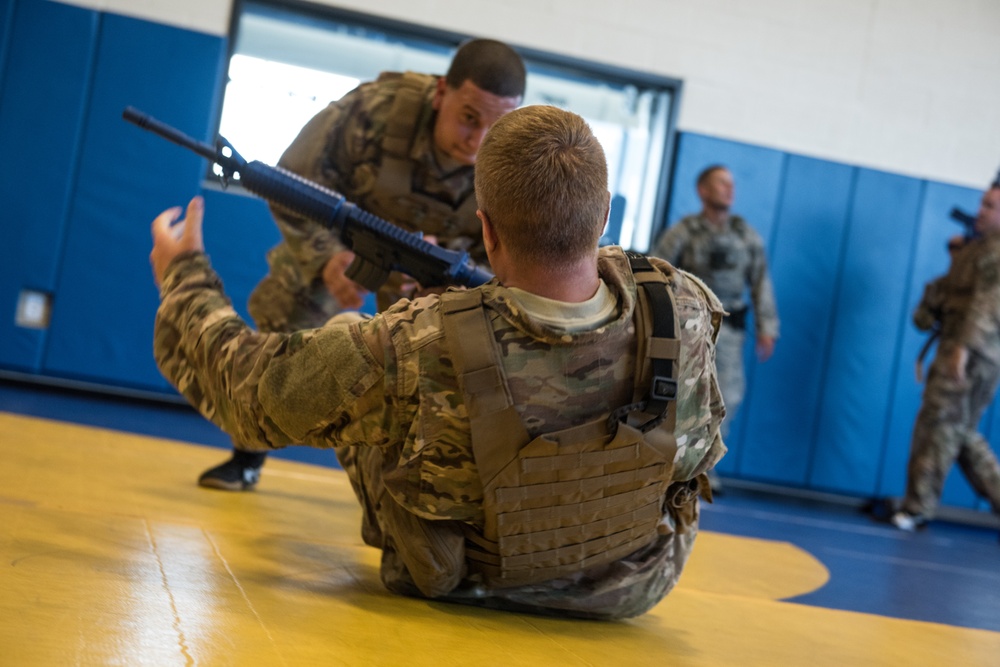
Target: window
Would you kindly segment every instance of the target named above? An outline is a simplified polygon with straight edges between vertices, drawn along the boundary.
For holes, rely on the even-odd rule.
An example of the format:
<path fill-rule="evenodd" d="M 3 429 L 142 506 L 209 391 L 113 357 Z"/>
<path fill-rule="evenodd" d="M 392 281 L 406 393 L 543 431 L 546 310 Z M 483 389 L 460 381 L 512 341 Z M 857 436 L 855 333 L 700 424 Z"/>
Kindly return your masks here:
<path fill-rule="evenodd" d="M 235 6 L 233 45 L 219 131 L 247 158 L 273 164 L 307 121 L 330 102 L 338 99 L 362 81 L 373 80 L 381 71 L 414 71 L 444 74 L 456 46 L 468 37 L 322 6 L 261 0 L 247 0 Z M 613 196 L 606 241 L 643 251 L 649 249 L 651 236 L 665 214 L 666 188 L 680 82 L 673 80 L 518 48 L 529 70 L 524 104 L 551 104 L 572 110 L 588 120 L 605 149 L 609 167 L 609 189 Z"/>

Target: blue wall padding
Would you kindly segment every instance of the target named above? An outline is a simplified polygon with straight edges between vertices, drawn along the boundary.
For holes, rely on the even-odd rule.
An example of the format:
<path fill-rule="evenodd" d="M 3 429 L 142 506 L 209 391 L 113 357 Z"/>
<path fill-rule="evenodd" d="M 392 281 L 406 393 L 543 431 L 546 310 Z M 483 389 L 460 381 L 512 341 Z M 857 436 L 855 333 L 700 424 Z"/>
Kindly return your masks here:
<path fill-rule="evenodd" d="M 809 158 L 791 157 L 788 161 L 777 218 L 776 233 L 769 251 L 771 270 L 781 322 L 781 333 L 772 358 L 763 364 L 755 364 L 751 356 L 748 361 L 755 371 L 749 383 L 745 406 L 746 424 L 743 434 L 745 444 L 737 462 L 739 473 L 762 481 L 803 486 L 807 480 L 811 444 L 815 437 L 833 320 L 833 307 L 850 200 L 854 185 L 853 171 L 845 166 Z"/>
<path fill-rule="evenodd" d="M 13 0 L 0 0 L 0 89 L 2 89 L 7 56 L 10 39 L 13 32 L 14 20 L 13 18 L 15 5 Z"/>
<path fill-rule="evenodd" d="M 104 14 L 81 150 L 79 174 L 73 198 L 64 259 L 61 265 L 48 349 L 43 370 L 52 374 L 146 389 L 166 388 L 150 353 L 153 318 L 158 300 L 149 268 L 150 222 L 156 214 L 174 204 L 185 202 L 199 189 L 206 166 L 204 159 L 121 120 L 122 109 L 131 104 L 203 141 L 210 136 L 211 103 L 220 89 L 220 64 L 226 56 L 225 39 L 110 14 Z"/>
<path fill-rule="evenodd" d="M 0 345 L 0 365 L 20 371 L 39 372 L 46 331 L 15 326 L 14 314 L 20 290 L 26 289 L 53 292 L 75 172 L 89 74 L 98 25 L 96 13 L 55 2 L 21 2 L 0 7 L 0 15 L 11 17 L 10 38 L 4 49 L 0 94 L 0 199 L 3 203 L 4 261 L 0 262 Z"/>
<path fill-rule="evenodd" d="M 225 77 L 226 39 L 52 2 L 0 0 L 0 197 L 7 215 L 0 277 L 0 368 L 55 378 L 86 380 L 116 387 L 172 392 L 155 368 L 150 348 L 157 297 L 148 263 L 150 222 L 158 213 L 201 192 L 206 198 L 205 244 L 238 312 L 246 317 L 246 298 L 266 270 L 265 252 L 280 239 L 265 203 L 255 198 L 204 186 L 205 160 L 121 120 L 122 108 L 131 104 L 199 139 L 210 142 Z M 727 164 L 737 181 L 735 210 L 758 230 L 767 246 L 783 329 L 773 359 L 761 365 L 753 357 L 753 335 L 746 342 L 748 393 L 727 440 L 730 450 L 719 469 L 731 477 L 865 497 L 902 494 L 911 431 L 920 401 L 920 386 L 913 380 L 913 361 L 925 338 L 909 320 L 926 282 L 947 269 L 946 239 L 962 230 L 947 218 L 953 205 L 975 212 L 980 192 L 691 133 L 679 134 L 667 221 L 701 209 L 693 184 L 698 172 L 711 163 Z M 26 287 L 53 293 L 52 325 L 47 332 L 14 327 L 13 312 L 18 293 Z M 986 509 L 955 470 L 945 484 L 944 504 Z M 1000 438 L 1000 410 L 993 408 L 983 418 L 985 434 Z"/>
<path fill-rule="evenodd" d="M 881 449 L 897 360 L 896 348 L 899 330 L 906 320 L 907 276 L 923 186 L 919 180 L 863 169 L 858 172 L 845 246 L 837 283 L 837 298 L 833 305 L 833 323 L 817 433 L 814 443 L 809 485 L 831 491 L 864 494 L 876 486 L 878 472 L 878 457 L 872 455 Z"/>

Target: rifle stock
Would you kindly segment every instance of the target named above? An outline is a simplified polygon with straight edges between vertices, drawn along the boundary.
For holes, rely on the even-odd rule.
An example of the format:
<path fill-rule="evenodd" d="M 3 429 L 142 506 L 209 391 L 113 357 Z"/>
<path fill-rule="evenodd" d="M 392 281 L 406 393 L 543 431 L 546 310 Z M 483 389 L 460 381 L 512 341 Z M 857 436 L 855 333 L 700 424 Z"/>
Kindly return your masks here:
<path fill-rule="evenodd" d="M 245 190 L 324 226 L 336 234 L 344 245 L 356 254 L 345 275 L 369 290 L 377 292 L 393 270 L 407 274 L 426 287 L 449 285 L 475 287 L 493 278 L 491 274 L 473 263 L 466 252 L 453 251 L 428 242 L 418 233 L 411 233 L 359 208 L 337 192 L 319 185 L 283 168 L 270 166 L 258 161 L 246 162 L 224 137 L 219 136 L 215 146 L 200 142 L 130 106 L 122 112 L 125 120 L 204 157 L 220 166 L 224 185 L 237 176 Z"/>

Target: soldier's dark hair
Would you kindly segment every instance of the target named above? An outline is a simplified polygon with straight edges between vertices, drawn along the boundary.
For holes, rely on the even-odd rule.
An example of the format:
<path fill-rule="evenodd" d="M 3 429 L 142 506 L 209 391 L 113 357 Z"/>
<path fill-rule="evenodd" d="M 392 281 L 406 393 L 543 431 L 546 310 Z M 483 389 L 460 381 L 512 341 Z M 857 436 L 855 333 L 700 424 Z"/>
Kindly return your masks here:
<path fill-rule="evenodd" d="M 721 170 L 728 171 L 728 167 L 722 164 L 712 164 L 701 171 L 696 180 L 696 187 L 700 187 L 705 184 L 705 183 L 714 172 Z"/>
<path fill-rule="evenodd" d="M 609 200 L 607 164 L 603 148 L 584 119 L 574 113 L 551 106 L 535 105 L 521 108 L 504 115 L 490 128 L 478 153 L 475 174 L 475 190 L 480 210 L 488 216 L 496 233 L 513 257 L 522 263 L 537 262 L 553 267 L 568 265 L 595 251 L 607 217 Z"/>
<path fill-rule="evenodd" d="M 523 97 L 525 89 L 526 71 L 522 58 L 512 48 L 500 41 L 489 39 L 472 39 L 463 43 L 455 54 L 445 78 L 446 84 L 453 89 L 460 88 L 467 79 L 479 88 L 498 97 Z"/>

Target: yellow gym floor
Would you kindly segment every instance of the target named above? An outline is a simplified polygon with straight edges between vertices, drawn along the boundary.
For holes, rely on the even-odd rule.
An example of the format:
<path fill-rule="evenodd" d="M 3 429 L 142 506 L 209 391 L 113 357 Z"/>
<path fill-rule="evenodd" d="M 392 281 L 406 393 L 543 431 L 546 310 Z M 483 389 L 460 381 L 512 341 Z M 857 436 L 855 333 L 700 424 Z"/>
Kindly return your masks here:
<path fill-rule="evenodd" d="M 203 490 L 194 484 L 197 473 L 225 457 L 219 449 L 0 412 L 0 665 L 16 667 L 64 665 L 364 665 L 448 666 L 761 665 L 829 666 L 1000 665 L 1000 633 L 833 610 L 782 601 L 823 587 L 829 573 L 812 555 L 788 543 L 703 532 L 679 587 L 647 616 L 616 623 L 571 621 L 514 614 L 396 597 L 383 590 L 378 577 L 378 553 L 360 543 L 358 510 L 343 472 L 270 457 L 259 489 L 251 494 Z"/>

